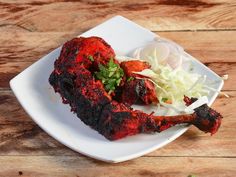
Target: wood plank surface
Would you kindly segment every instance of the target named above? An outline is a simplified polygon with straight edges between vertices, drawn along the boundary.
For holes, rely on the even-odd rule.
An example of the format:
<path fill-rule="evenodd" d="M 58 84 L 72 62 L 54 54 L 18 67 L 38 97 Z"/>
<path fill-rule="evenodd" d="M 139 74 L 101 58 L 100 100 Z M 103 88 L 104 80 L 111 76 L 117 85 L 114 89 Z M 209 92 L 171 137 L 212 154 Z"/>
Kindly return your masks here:
<path fill-rule="evenodd" d="M 1 19 L 0 26 L 12 25 L 31 31 L 36 31 L 40 32 L 47 31 L 59 31 L 82 32 L 117 14 L 122 15 L 153 31 L 189 30 L 203 30 L 236 29 L 236 2 L 232 0 L 152 0 L 139 1 L 135 0 L 100 0 L 84 1 L 66 0 L 24 0 L 19 1 L 11 0 L 0 0 L 0 7 L 1 8 L 0 15 Z"/>
<path fill-rule="evenodd" d="M 181 157 L 143 157 L 126 162 L 115 164 L 108 164 L 84 157 L 72 156 L 59 156 L 55 157 L 41 156 L 29 156 L 25 157 L 19 156 L 0 156 L 0 165 L 1 167 L 0 176 L 31 176 L 35 177 L 56 176 L 63 177 L 67 176 L 74 177 L 115 177 L 119 176 L 140 177 L 189 177 L 189 175 L 194 175 L 197 177 L 233 177 L 232 174 L 236 174 L 235 164 L 236 162 L 236 158 L 203 158 Z"/>
<path fill-rule="evenodd" d="M 30 32 L 15 28 L 16 27 L 5 27 L 0 29 L 0 40 L 4 44 L 0 46 L 0 88 L 9 88 L 9 80 L 43 56 L 64 43 L 66 41 L 80 34 L 79 33 L 49 32 Z M 224 89 L 229 90 L 236 90 L 236 85 L 231 84 L 232 82 L 236 82 L 236 73 L 234 72 L 236 69 L 236 50 L 235 46 L 236 42 L 236 31 L 223 31 L 209 32 L 203 31 L 201 32 L 158 32 L 157 34 L 166 38 L 168 38 L 178 43 L 184 47 L 186 51 L 204 63 L 219 75 L 229 74 L 229 80 L 225 84 Z"/>
<path fill-rule="evenodd" d="M 39 128 L 23 110 L 12 93 L 9 91 L 1 91 L 0 96 L 0 155 L 50 155 L 54 156 L 63 155 L 80 155 L 67 148 L 52 138 Z M 189 156 L 204 157 L 202 156 L 211 157 L 236 157 L 236 136 L 235 138 L 236 131 L 235 127 L 236 121 L 234 115 L 236 111 L 232 111 L 236 103 L 236 91 L 231 91 L 226 93 L 230 94 L 230 98 L 220 97 L 213 103 L 213 108 L 217 108 L 218 111 L 221 112 L 224 117 L 222 125 L 219 131 L 213 136 L 201 132 L 194 127 L 192 127 L 183 135 L 175 141 L 164 147 L 145 156 Z"/>

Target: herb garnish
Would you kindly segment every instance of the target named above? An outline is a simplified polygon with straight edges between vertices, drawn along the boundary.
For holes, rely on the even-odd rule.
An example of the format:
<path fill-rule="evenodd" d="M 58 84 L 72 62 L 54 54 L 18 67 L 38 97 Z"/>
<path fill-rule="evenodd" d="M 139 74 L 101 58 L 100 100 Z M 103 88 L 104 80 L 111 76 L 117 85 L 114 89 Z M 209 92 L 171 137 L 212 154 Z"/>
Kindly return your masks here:
<path fill-rule="evenodd" d="M 135 79 L 133 78 L 135 77 L 129 77 L 127 80 L 127 82 L 129 82 Z"/>
<path fill-rule="evenodd" d="M 94 60 L 93 56 L 89 55 L 88 58 L 89 60 L 93 62 Z"/>
<path fill-rule="evenodd" d="M 108 91 L 108 94 L 112 93 L 115 89 L 119 85 L 121 81 L 123 76 L 124 76 L 124 72 L 123 70 L 118 64 L 114 63 L 113 59 L 111 58 L 110 60 L 105 66 L 101 64 L 99 64 L 99 71 L 97 72 L 95 72 L 95 77 L 100 80 L 101 80 L 105 87 L 105 90 Z"/>
<path fill-rule="evenodd" d="M 167 98 L 162 98 L 162 101 L 165 102 L 169 99 Z"/>

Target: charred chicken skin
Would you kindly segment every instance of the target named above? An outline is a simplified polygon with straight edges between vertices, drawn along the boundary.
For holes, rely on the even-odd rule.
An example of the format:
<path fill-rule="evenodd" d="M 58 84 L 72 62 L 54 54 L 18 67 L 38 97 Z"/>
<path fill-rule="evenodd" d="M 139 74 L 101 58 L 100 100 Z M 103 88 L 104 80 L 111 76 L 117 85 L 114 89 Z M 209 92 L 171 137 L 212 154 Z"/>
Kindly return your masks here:
<path fill-rule="evenodd" d="M 84 123 L 97 131 L 109 140 L 116 140 L 124 137 L 141 133 L 145 133 L 160 132 L 167 129 L 172 126 L 179 124 L 186 123 L 194 125 L 201 130 L 205 132 L 215 133 L 220 126 L 222 117 L 221 115 L 206 105 L 196 108 L 193 114 L 173 116 L 155 116 L 151 114 L 147 114 L 138 110 L 134 110 L 128 106 L 126 102 L 119 102 L 114 100 L 113 96 L 106 91 L 101 80 L 95 79 L 94 74 L 98 69 L 99 64 L 106 64 L 110 59 L 115 57 L 114 51 L 103 39 L 96 37 L 91 37 L 87 38 L 80 37 L 71 40 L 63 45 L 61 53 L 59 57 L 55 62 L 55 69 L 51 74 L 49 80 L 55 91 L 61 94 L 64 103 L 70 103 L 71 108 Z M 128 77 L 133 74 L 130 73 L 128 64 L 122 63 L 126 77 Z M 184 100 L 187 106 L 191 104 L 197 99 L 185 97 Z M 152 95 L 153 100 L 143 101 L 144 103 L 155 102 L 157 101 L 156 97 Z M 125 84 L 119 88 L 128 91 L 128 90 Z M 139 82 L 139 79 L 134 79 L 133 81 Z M 146 86 L 152 89 L 153 85 Z M 115 59 L 114 62 L 118 63 Z M 132 104 L 133 100 L 129 103 Z M 135 82 L 134 85 L 138 85 Z M 142 95 L 138 95 L 139 98 Z"/>
<path fill-rule="evenodd" d="M 136 74 L 132 72 L 137 72 L 141 71 L 145 69 L 149 69 L 151 66 L 146 62 L 141 61 L 137 60 L 131 60 L 133 61 L 129 61 L 123 62 L 121 63 L 121 67 L 124 71 L 126 75 L 127 78 L 131 78 L 133 79 L 129 81 L 124 84 L 123 91 L 121 97 L 121 102 L 124 102 L 130 105 L 137 104 L 145 104 L 147 105 L 153 103 L 157 103 L 158 101 L 157 96 L 156 98 L 155 88 L 154 84 L 146 78 L 137 74 Z"/>

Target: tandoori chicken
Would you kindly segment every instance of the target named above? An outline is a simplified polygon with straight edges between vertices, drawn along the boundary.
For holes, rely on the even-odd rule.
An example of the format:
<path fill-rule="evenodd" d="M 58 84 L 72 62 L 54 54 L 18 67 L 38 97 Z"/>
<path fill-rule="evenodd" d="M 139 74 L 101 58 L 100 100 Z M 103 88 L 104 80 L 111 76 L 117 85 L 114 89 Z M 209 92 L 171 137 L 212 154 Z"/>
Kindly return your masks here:
<path fill-rule="evenodd" d="M 208 107 L 206 104 L 196 108 L 195 113 L 175 116 L 155 116 L 152 114 L 147 114 L 139 110 L 133 110 L 130 106 L 135 103 L 146 104 L 157 103 L 158 101 L 154 91 L 154 86 L 150 81 L 145 78 L 139 78 L 131 72 L 138 71 L 151 67 L 146 63 L 138 61 L 119 63 L 115 58 L 115 54 L 111 46 L 102 39 L 98 37 L 79 37 L 66 42 L 63 46 L 59 57 L 55 62 L 55 67 L 49 78 L 49 82 L 53 86 L 54 90 L 60 94 L 64 103 L 70 104 L 72 110 L 84 123 L 100 133 L 109 140 L 116 140 L 124 137 L 141 133 L 147 133 L 160 132 L 178 124 L 186 123 L 194 125 L 201 130 L 213 134 L 217 131 L 221 123 L 222 116 L 214 110 Z M 187 106 L 191 104 L 197 99 L 185 97 L 184 100 Z"/>

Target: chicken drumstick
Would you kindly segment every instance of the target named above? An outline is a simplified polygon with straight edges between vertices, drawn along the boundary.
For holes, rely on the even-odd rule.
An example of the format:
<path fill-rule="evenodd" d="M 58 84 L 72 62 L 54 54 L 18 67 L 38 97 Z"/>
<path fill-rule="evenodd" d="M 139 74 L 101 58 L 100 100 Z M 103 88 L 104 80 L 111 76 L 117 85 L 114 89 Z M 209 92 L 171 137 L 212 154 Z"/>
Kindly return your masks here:
<path fill-rule="evenodd" d="M 187 123 L 194 125 L 201 130 L 205 132 L 215 133 L 220 126 L 222 117 L 221 115 L 206 105 L 196 108 L 193 114 L 173 116 L 155 116 L 151 114 L 150 115 L 138 110 L 134 110 L 125 104 L 114 101 L 104 88 L 104 86 L 100 80 L 94 80 L 93 72 L 97 70 L 97 66 L 101 63 L 107 62 L 109 58 L 115 55 L 110 46 L 103 40 L 97 37 L 91 37 L 89 38 L 77 38 L 70 41 L 64 45 L 60 56 L 55 62 L 55 68 L 50 76 L 49 81 L 54 88 L 55 91 L 60 93 L 64 102 L 65 103 L 69 103 L 72 109 L 83 122 L 91 127 L 110 140 L 116 140 L 128 136 L 143 133 L 160 132 L 168 128 L 177 124 Z M 185 97 L 184 100 L 188 106 L 197 99 Z"/>

